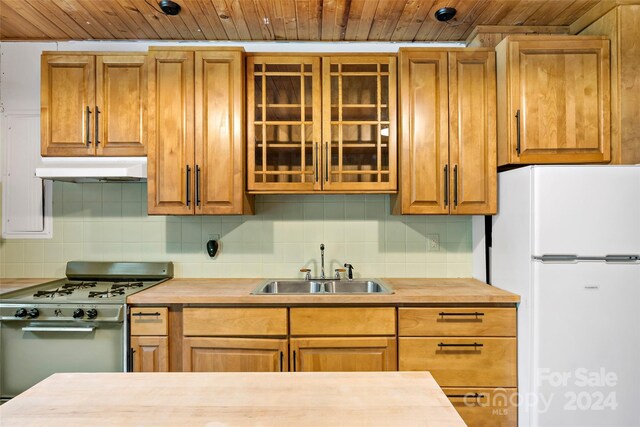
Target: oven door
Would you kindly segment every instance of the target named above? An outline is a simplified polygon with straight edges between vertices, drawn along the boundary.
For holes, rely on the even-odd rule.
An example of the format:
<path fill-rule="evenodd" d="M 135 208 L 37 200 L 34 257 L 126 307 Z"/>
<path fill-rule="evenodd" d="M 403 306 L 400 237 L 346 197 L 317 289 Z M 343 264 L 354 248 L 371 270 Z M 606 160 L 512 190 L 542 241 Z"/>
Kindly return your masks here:
<path fill-rule="evenodd" d="M 3 321 L 0 325 L 0 398 L 5 399 L 10 398 L 22 392 L 54 373 L 65 372 L 124 372 L 124 331 L 122 322 L 97 322 L 93 323 L 75 322 L 49 322 Z"/>

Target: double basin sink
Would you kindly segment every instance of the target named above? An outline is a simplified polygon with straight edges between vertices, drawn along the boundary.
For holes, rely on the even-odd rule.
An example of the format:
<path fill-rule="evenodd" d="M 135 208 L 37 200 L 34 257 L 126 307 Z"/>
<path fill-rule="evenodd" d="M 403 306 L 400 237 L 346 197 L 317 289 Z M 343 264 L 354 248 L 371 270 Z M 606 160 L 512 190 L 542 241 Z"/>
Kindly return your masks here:
<path fill-rule="evenodd" d="M 306 294 L 391 294 L 393 292 L 378 280 L 323 280 L 314 279 L 310 280 L 271 280 L 262 284 L 251 293 L 259 295 L 280 294 L 293 294 L 297 295 Z"/>

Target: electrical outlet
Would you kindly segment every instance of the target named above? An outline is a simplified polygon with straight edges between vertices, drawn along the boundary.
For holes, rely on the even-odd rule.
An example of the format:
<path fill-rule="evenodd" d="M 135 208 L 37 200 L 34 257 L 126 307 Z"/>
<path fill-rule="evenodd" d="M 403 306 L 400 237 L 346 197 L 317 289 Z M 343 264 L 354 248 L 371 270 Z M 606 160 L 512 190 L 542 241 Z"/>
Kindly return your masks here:
<path fill-rule="evenodd" d="M 430 252 L 436 252 L 440 251 L 440 247 L 439 234 L 427 234 L 427 251 Z"/>

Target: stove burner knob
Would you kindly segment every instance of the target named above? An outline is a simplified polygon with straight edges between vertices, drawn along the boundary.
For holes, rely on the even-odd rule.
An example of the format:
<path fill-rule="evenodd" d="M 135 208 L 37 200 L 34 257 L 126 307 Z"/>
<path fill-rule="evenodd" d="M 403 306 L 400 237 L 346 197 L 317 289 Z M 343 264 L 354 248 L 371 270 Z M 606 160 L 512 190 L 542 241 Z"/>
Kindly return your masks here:
<path fill-rule="evenodd" d="M 84 314 L 84 310 L 80 308 L 74 310 L 73 314 L 73 318 L 78 319 L 83 318 L 85 313 Z"/>
<path fill-rule="evenodd" d="M 38 309 L 37 308 L 33 308 L 28 311 L 28 317 L 31 319 L 37 318 L 39 315 L 40 314 Z"/>
<path fill-rule="evenodd" d="M 96 309 L 88 309 L 86 313 L 87 317 L 90 319 L 94 319 L 97 317 L 98 313 Z"/>
<path fill-rule="evenodd" d="M 26 309 L 24 308 L 20 308 L 16 311 L 15 316 L 15 317 L 19 318 L 23 318 L 27 317 L 28 314 Z"/>

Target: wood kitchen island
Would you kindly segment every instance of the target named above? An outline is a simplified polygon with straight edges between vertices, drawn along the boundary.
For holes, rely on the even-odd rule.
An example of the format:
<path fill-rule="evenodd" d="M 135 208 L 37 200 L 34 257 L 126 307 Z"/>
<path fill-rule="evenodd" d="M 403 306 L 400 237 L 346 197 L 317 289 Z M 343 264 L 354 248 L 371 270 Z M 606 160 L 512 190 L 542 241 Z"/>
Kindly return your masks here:
<path fill-rule="evenodd" d="M 133 373 L 55 374 L 0 407 L 0 423 L 4 427 L 89 425 L 96 426 L 125 426 L 150 425 L 159 426 L 200 425 L 233 426 L 359 426 L 466 426 L 429 372 L 321 372 L 309 373 Z"/>

